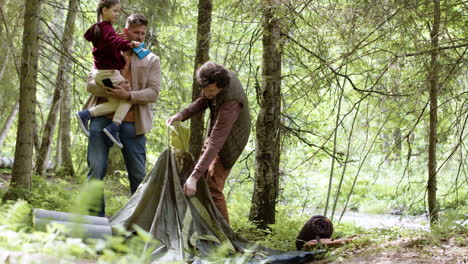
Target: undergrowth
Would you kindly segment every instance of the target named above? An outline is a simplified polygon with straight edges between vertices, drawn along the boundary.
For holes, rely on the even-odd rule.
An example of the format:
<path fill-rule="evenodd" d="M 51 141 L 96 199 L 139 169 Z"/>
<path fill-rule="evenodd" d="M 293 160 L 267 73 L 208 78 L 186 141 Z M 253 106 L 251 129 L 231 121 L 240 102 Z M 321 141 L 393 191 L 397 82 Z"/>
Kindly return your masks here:
<path fill-rule="evenodd" d="M 157 242 L 151 239 L 150 235 L 142 230 L 138 230 L 137 234 L 130 239 L 126 239 L 122 236 L 116 236 L 103 240 L 82 239 L 66 237 L 67 231 L 58 225 L 53 225 L 44 232 L 34 230 L 31 226 L 31 208 L 41 208 L 49 210 L 82 213 L 86 213 L 89 207 L 98 206 L 91 201 L 99 200 L 95 195 L 101 186 L 82 184 L 86 179 L 70 179 L 48 178 L 33 176 L 32 183 L 33 187 L 28 201 L 7 202 L 0 205 L 0 250 L 5 251 L 23 252 L 21 254 L 39 254 L 71 260 L 76 259 L 87 259 L 104 263 L 144 263 L 149 261 L 151 249 L 157 246 Z M 373 247 L 377 250 L 382 250 L 380 246 L 399 239 L 404 238 L 409 242 L 404 245 L 410 247 L 438 246 L 449 238 L 454 238 L 457 245 L 467 247 L 467 216 L 463 213 L 466 208 L 462 206 L 458 209 L 447 208 L 441 212 L 440 221 L 431 227 L 430 231 L 422 230 L 411 230 L 398 228 L 384 229 L 364 229 L 351 224 L 341 223 L 334 226 L 333 238 L 341 238 L 359 235 L 352 243 L 339 248 L 331 250 L 326 255 L 328 259 L 338 258 L 347 252 L 359 249 Z M 270 225 L 268 231 L 260 230 L 252 223 L 248 221 L 249 203 L 231 203 L 230 208 L 231 224 L 234 230 L 247 239 L 255 241 L 264 246 L 278 250 L 289 251 L 295 250 L 295 240 L 304 223 L 308 220 L 308 216 L 296 216 L 297 208 L 291 208 L 286 205 L 277 205 L 276 224 Z M 129 195 L 128 181 L 125 174 L 107 178 L 104 183 L 107 214 L 113 215 L 128 201 Z M 213 260 L 220 259 L 231 253 L 221 246 L 209 259 Z M 233 261 L 228 263 L 241 263 L 247 259 L 247 255 L 231 256 Z"/>
<path fill-rule="evenodd" d="M 22 252 L 18 255 L 14 255 L 19 264 L 23 261 L 30 263 L 43 263 L 51 257 L 59 263 L 68 263 L 76 259 L 97 261 L 99 263 L 148 263 L 152 252 L 158 244 L 157 240 L 152 239 L 150 234 L 138 228 L 135 235 L 128 239 L 123 236 L 127 235 L 123 230 L 121 236 L 108 237 L 104 240 L 96 239 L 90 239 L 72 238 L 67 235 L 74 230 L 69 230 L 60 225 L 56 224 L 49 225 L 46 231 L 39 231 L 32 228 L 32 222 L 31 218 L 32 208 L 26 201 L 21 200 L 16 202 L 8 202 L 0 205 L 0 249 L 5 255 L 9 252 Z M 31 255 L 33 255 L 35 260 L 31 260 Z"/>

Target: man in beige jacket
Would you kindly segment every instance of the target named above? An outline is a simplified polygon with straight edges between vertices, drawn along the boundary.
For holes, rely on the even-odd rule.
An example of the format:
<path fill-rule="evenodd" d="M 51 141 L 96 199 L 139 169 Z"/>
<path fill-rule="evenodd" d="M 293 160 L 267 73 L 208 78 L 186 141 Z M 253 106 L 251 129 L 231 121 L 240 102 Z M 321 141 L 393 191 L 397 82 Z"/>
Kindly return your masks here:
<path fill-rule="evenodd" d="M 92 78 L 88 79 L 87 89 L 91 95 L 84 107 L 88 108 L 106 101 L 105 97 L 111 97 L 128 100 L 132 105 L 120 127 L 120 138 L 124 147 L 122 151 L 129 177 L 131 191 L 132 195 L 136 190 L 146 174 L 145 164 L 146 160 L 146 139 L 145 134 L 152 129 L 152 118 L 151 103 L 156 102 L 160 92 L 161 73 L 159 57 L 152 53 L 140 60 L 134 52 L 123 53 L 126 63 L 125 68 L 120 72 L 130 82 L 130 89 L 128 90 L 121 86 L 110 88 L 96 84 Z M 88 180 L 102 180 L 106 173 L 109 149 L 114 144 L 101 130 L 112 122 L 112 114 L 105 116 L 94 117 L 90 120 L 87 157 L 89 169 Z M 144 42 L 148 23 L 145 17 L 139 14 L 135 14 L 128 17 L 124 31 L 125 37 L 129 40 Z M 102 195 L 101 208 L 95 213 L 99 216 L 105 216 L 105 207 L 104 198 Z"/>

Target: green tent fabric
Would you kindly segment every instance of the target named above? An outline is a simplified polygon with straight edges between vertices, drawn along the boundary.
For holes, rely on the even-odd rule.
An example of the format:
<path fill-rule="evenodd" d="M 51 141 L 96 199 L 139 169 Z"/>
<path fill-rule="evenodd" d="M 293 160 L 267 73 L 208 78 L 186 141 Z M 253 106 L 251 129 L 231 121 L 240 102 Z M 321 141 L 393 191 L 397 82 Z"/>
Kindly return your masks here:
<path fill-rule="evenodd" d="M 254 259 L 264 262 L 268 259 L 268 256 L 282 254 L 281 252 L 266 248 L 255 244 L 236 234 L 229 226 L 213 203 L 208 187 L 204 179 L 198 181 L 196 196 L 191 198 L 186 197 L 182 189 L 183 184 L 192 171 L 194 165 L 193 160 L 188 151 L 189 130 L 178 123 L 170 129 L 170 147 L 161 153 L 153 169 L 145 178 L 127 204 L 115 215 L 110 219 L 110 225 L 122 225 L 128 230 L 133 231 L 135 225 L 150 233 L 161 242 L 161 246 L 153 253 L 154 260 L 162 262 L 167 261 L 184 261 L 195 258 L 202 259 L 213 249 L 223 245 L 233 252 L 251 252 Z M 311 256 L 318 252 L 292 254 L 297 258 L 299 254 Z M 271 263 L 304 263 L 302 262 L 278 262 L 266 262 Z M 252 259 L 253 263 L 258 263 Z"/>

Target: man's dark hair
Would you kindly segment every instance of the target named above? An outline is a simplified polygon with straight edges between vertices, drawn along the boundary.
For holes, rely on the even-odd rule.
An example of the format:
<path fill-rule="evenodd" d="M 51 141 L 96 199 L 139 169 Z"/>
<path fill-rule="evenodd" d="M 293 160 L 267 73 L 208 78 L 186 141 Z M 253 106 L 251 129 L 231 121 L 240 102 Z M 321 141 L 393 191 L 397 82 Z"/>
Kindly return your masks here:
<path fill-rule="evenodd" d="M 140 14 L 133 14 L 129 16 L 126 21 L 126 27 L 128 28 L 129 26 L 136 25 L 143 25 L 148 26 L 148 21 L 144 15 Z"/>
<path fill-rule="evenodd" d="M 201 66 L 197 69 L 196 76 L 197 81 L 199 86 L 203 88 L 210 84 L 215 83 L 218 88 L 223 88 L 227 87 L 230 81 L 229 71 L 221 65 L 215 63 L 210 61 L 207 61 Z"/>

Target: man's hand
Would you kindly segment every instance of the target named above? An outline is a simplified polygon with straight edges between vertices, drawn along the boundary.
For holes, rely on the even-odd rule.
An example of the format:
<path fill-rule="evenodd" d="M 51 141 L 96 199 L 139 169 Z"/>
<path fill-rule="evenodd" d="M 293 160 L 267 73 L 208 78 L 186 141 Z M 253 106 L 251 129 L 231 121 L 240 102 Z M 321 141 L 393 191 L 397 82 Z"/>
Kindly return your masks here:
<path fill-rule="evenodd" d="M 178 114 L 175 115 L 166 120 L 166 124 L 167 126 L 171 126 L 174 122 L 178 121 L 182 121 L 182 117 Z"/>
<path fill-rule="evenodd" d="M 118 85 L 125 89 L 127 91 L 131 91 L 131 87 L 128 81 L 129 80 L 125 80 L 125 81 L 119 83 Z"/>
<path fill-rule="evenodd" d="M 114 98 L 121 99 L 130 100 L 131 96 L 129 91 L 126 90 L 123 86 L 119 85 L 115 85 L 114 88 L 106 87 L 105 88 L 105 93 L 109 96 Z"/>
<path fill-rule="evenodd" d="M 191 175 L 186 181 L 183 187 L 183 190 L 186 196 L 191 197 L 193 197 L 195 194 L 197 190 L 197 182 L 198 180 L 196 179 Z"/>

